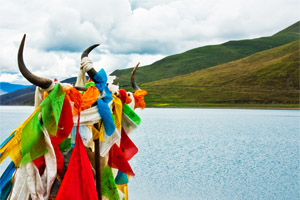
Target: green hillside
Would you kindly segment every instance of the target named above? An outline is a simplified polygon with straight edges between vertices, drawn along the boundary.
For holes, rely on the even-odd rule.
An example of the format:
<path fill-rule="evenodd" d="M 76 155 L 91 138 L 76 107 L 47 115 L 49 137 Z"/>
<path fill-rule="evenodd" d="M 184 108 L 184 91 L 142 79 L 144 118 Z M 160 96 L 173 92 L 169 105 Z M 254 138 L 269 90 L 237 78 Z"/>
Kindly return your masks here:
<path fill-rule="evenodd" d="M 228 62 L 243 58 L 255 53 L 283 45 L 299 39 L 299 21 L 291 26 L 270 37 L 264 37 L 256 39 L 235 41 L 230 41 L 220 45 L 214 45 L 201 47 L 190 50 L 183 53 L 166 57 L 150 65 L 142 67 L 137 71 L 136 80 L 139 83 L 144 83 L 190 73 L 198 70 L 207 68 Z M 127 87 L 130 83 L 130 75 L 132 69 L 117 70 L 112 73 L 112 75 L 116 75 L 118 78 L 117 82 L 119 83 L 121 87 Z"/>
<path fill-rule="evenodd" d="M 176 106 L 196 106 L 208 104 L 294 104 L 294 106 L 299 106 L 299 52 L 299 40 L 282 46 L 268 50 L 260 52 L 242 59 L 184 75 L 153 82 L 142 84 L 141 88 L 145 89 L 149 92 L 145 99 L 150 105 L 159 106 L 165 105 Z"/>

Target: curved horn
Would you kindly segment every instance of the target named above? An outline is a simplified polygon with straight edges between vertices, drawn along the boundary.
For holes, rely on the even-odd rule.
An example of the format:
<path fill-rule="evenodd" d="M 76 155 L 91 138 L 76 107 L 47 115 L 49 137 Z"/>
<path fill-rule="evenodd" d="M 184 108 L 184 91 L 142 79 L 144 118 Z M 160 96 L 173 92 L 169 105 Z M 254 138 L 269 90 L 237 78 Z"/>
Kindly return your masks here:
<path fill-rule="evenodd" d="M 44 89 L 46 89 L 50 87 L 53 81 L 52 80 L 40 77 L 33 74 L 28 70 L 24 62 L 23 57 L 23 52 L 26 35 L 25 33 L 23 37 L 23 38 L 19 47 L 18 56 L 18 63 L 19 69 L 23 76 L 30 82 L 35 85 L 40 87 Z"/>
<path fill-rule="evenodd" d="M 140 90 L 140 89 L 135 82 L 135 73 L 140 63 L 140 61 L 133 69 L 131 73 L 131 85 L 134 90 L 134 91 L 139 90 Z"/>
<path fill-rule="evenodd" d="M 88 57 L 89 53 L 95 48 L 101 44 L 95 44 L 89 47 L 82 53 L 81 58 L 82 60 L 84 57 Z M 91 69 L 87 72 L 90 78 L 91 76 L 92 80 L 93 78 L 97 73 L 97 71 L 93 68 Z"/>
<path fill-rule="evenodd" d="M 95 48 L 101 44 L 95 44 L 89 47 L 82 53 L 81 58 L 81 59 L 85 57 L 88 57 L 89 53 Z"/>

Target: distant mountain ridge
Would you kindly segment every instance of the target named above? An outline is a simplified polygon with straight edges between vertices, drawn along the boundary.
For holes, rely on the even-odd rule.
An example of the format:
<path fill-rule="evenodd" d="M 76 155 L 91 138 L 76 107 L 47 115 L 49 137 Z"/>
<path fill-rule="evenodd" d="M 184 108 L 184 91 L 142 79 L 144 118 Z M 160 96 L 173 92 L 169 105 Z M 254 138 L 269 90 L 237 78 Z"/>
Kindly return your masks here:
<path fill-rule="evenodd" d="M 12 92 L 18 90 L 23 89 L 30 86 L 31 85 L 27 85 L 13 84 L 5 82 L 0 82 L 0 95 L 3 94 Z"/>
<path fill-rule="evenodd" d="M 231 41 L 218 45 L 212 45 L 196 48 L 179 54 L 168 56 L 147 66 L 139 67 L 139 69 L 136 73 L 136 81 L 139 83 L 145 83 L 186 74 L 228 62 L 243 58 L 251 55 L 255 53 L 283 45 L 299 39 L 299 28 L 300 20 L 294 24 L 270 37 L 264 37 L 248 40 Z M 130 87 L 130 75 L 132 68 L 129 69 L 117 70 L 111 74 L 117 76 L 116 82 L 122 87 Z"/>
<path fill-rule="evenodd" d="M 33 105 L 34 103 L 34 98 L 35 90 L 36 86 L 32 85 L 31 86 L 27 86 L 26 88 L 14 91 L 6 94 L 0 95 L 0 105 Z M 76 80 L 76 77 L 71 77 L 60 82 L 65 83 L 75 84 Z"/>

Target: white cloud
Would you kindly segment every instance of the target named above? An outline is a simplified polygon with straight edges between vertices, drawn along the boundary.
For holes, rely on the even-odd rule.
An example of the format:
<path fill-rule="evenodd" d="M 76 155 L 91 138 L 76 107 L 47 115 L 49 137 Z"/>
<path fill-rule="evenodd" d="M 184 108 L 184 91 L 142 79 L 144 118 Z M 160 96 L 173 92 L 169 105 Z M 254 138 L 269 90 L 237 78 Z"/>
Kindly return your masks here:
<path fill-rule="evenodd" d="M 26 1 L 9 0 L 1 3 L 0 11 L 1 15 L 0 22 L 0 64 L 2 72 L 18 72 L 16 57 L 19 43 L 24 33 L 28 33 L 24 51 L 24 60 L 29 69 L 37 75 L 61 80 L 76 75 L 79 69 L 80 57 L 80 52 L 92 44 L 101 43 L 100 47 L 94 50 L 90 56 L 94 61 L 96 70 L 103 66 L 108 73 L 115 70 L 134 66 L 137 62 L 141 61 L 141 66 L 150 64 L 168 55 L 185 51 L 197 47 L 210 44 L 216 44 L 230 40 L 244 39 L 271 35 L 299 20 L 299 0 L 267 0 L 263 1 L 255 0 L 248 1 L 244 0 L 217 0 L 213 1 L 205 0 L 115 0 L 111 1 L 99 0 L 88 0 L 64 1 L 56 0 L 45 2 L 36 0 L 24 2 Z M 11 76 L 10 80 L 18 81 Z"/>
<path fill-rule="evenodd" d="M 12 83 L 12 82 L 16 84 L 29 85 L 31 85 L 26 81 L 24 80 L 20 74 L 14 74 L 4 73 L 0 73 L 0 82 L 5 82 Z"/>

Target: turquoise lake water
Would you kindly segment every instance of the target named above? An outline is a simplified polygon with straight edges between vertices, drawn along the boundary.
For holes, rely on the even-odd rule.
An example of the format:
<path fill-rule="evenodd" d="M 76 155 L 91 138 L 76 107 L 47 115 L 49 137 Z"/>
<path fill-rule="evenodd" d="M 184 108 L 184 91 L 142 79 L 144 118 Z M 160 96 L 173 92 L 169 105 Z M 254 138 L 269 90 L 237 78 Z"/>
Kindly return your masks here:
<path fill-rule="evenodd" d="M 141 126 L 129 136 L 139 148 L 138 154 L 131 159 L 130 163 L 136 176 L 130 178 L 129 189 L 129 196 L 130 200 L 177 199 L 289 199 L 300 199 L 300 132 L 300 111 L 292 110 L 211 109 L 161 109 L 147 108 L 142 111 L 137 111 L 142 119 Z M 0 107 L 1 115 L 1 142 L 7 137 L 9 133 L 24 121 L 33 110 L 33 107 L 6 107 Z M 5 162 L 1 167 L 1 174 L 5 167 Z"/>

